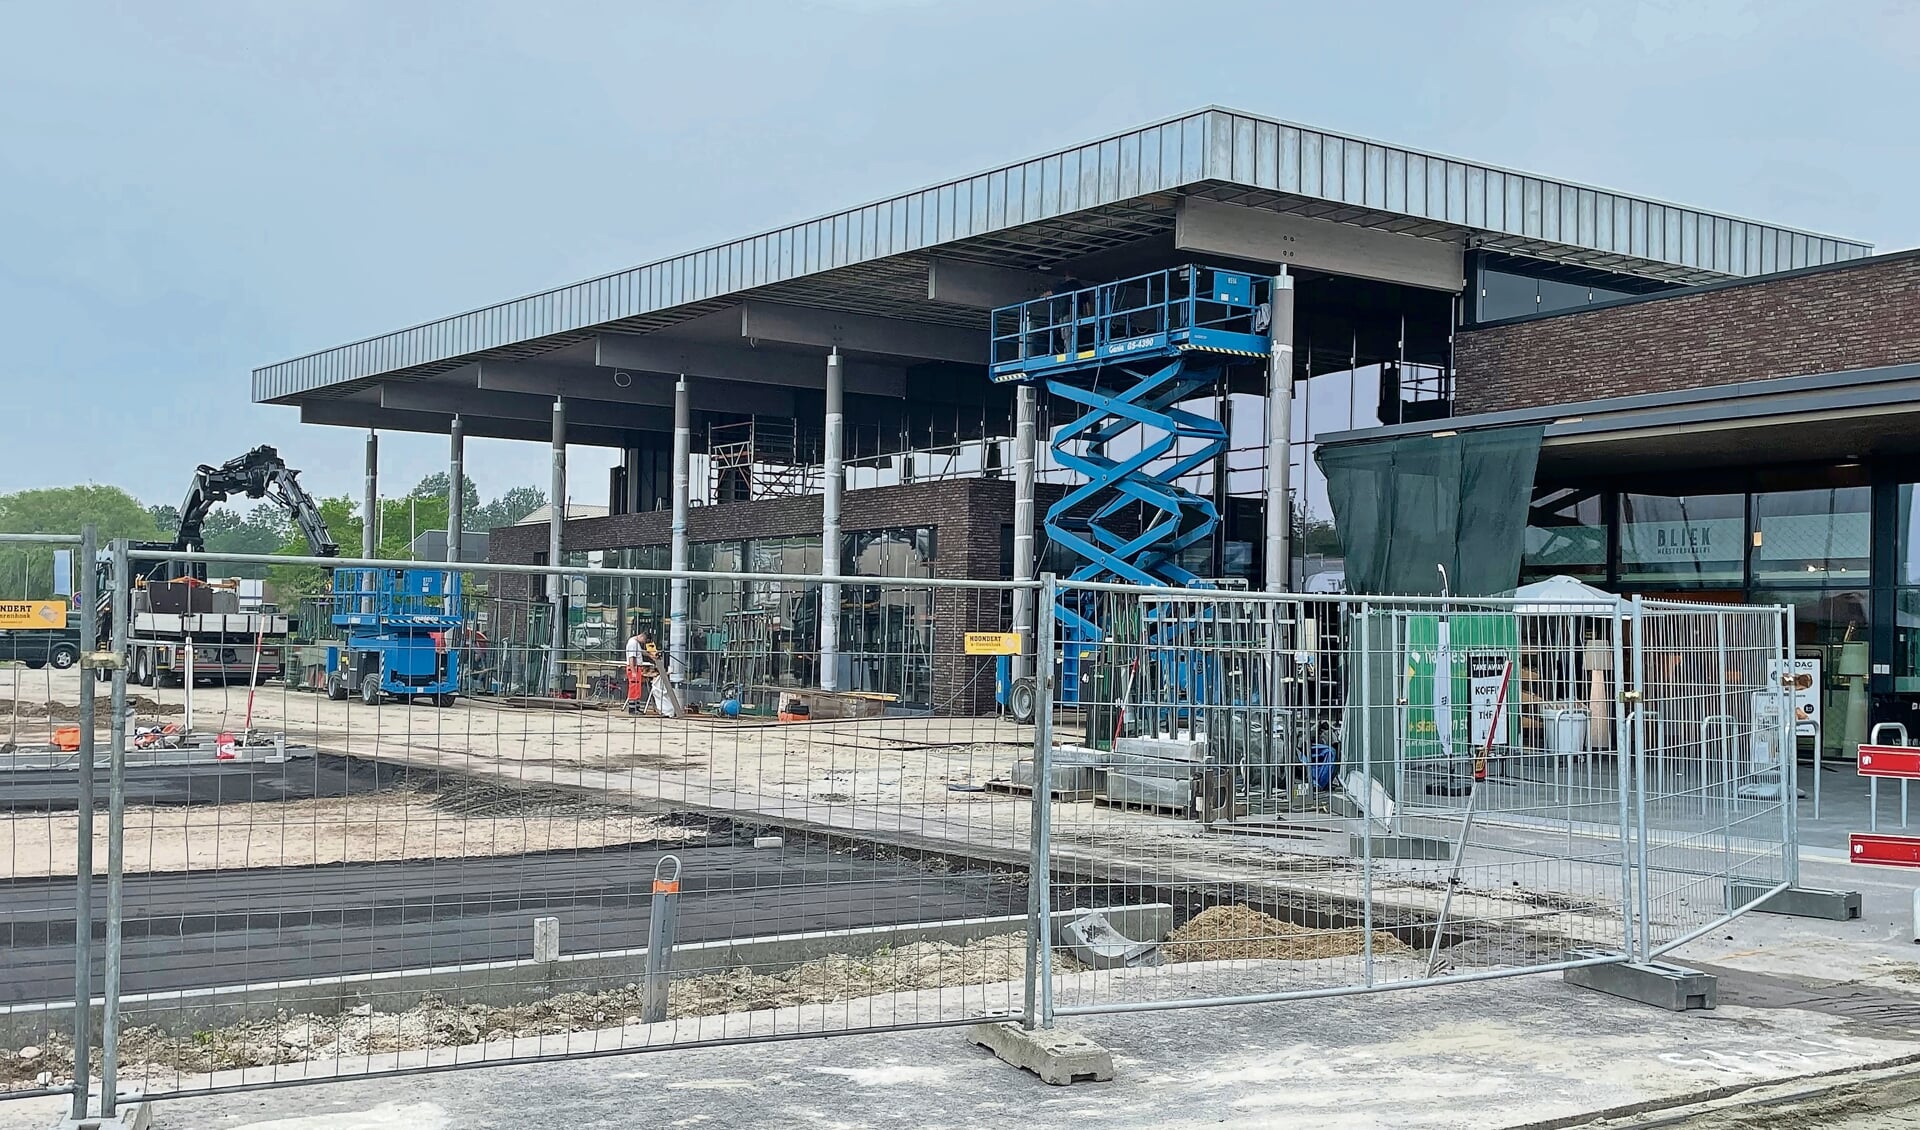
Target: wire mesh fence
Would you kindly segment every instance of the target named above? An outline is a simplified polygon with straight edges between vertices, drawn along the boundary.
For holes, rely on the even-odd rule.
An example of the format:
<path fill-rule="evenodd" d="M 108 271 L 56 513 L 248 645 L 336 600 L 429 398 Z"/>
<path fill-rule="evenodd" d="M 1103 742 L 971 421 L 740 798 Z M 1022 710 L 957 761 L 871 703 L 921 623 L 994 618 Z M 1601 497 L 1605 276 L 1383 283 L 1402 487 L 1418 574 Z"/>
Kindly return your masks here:
<path fill-rule="evenodd" d="M 1791 766 L 1776 705 L 1785 652 L 1779 611 L 1581 601 L 1423 599 L 1146 590 L 1060 582 L 1055 591 L 1062 614 L 1051 738 L 1042 748 L 1051 801 L 1046 829 L 1052 917 L 1108 907 L 1107 922 L 1048 970 L 1042 1016 L 1317 995 L 1548 970 L 1657 952 L 1694 936 L 1783 884 L 1792 859 Z M 1659 715 L 1668 729 L 1646 738 L 1645 720 Z"/>
<path fill-rule="evenodd" d="M 1779 610 L 1332 597 L 1034 583 L 1036 718 L 1016 725 L 1006 641 L 1019 584 L 778 572 L 468 565 L 130 552 L 120 547 L 92 617 L 118 664 L 7 670 L 16 749 L 50 749 L 57 720 L 96 693 L 109 820 L 82 836 L 93 784 L 57 767 L 10 789 L 4 1044 L 38 1053 L 8 1061 L 10 1094 L 64 1090 L 89 1062 L 94 1093 L 167 1095 L 701 1044 L 1359 991 L 1619 960 L 1676 944 L 1737 909 L 1726 892 L 1778 881 L 1792 860 L 1791 759 L 1780 762 L 1775 701 L 1786 639 Z M 228 576 L 267 565 L 279 607 Z M 74 912 L 95 872 L 112 888 Z"/>

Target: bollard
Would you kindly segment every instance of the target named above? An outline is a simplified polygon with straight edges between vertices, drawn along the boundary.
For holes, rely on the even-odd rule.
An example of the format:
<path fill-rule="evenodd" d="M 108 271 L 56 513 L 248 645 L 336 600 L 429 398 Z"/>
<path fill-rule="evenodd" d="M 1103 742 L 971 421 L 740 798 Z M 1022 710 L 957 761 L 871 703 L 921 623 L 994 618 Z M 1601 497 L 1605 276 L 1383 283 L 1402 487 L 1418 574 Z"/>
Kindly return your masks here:
<path fill-rule="evenodd" d="M 540 917 L 533 920 L 533 960 L 541 962 L 556 962 L 560 955 L 560 923 L 558 917 Z"/>
<path fill-rule="evenodd" d="M 657 863 L 652 887 L 643 1002 L 641 1017 L 645 1023 L 656 1023 L 667 1019 L 668 991 L 675 932 L 681 863 L 677 856 L 668 854 Z M 671 863 L 671 874 L 666 873 Z"/>

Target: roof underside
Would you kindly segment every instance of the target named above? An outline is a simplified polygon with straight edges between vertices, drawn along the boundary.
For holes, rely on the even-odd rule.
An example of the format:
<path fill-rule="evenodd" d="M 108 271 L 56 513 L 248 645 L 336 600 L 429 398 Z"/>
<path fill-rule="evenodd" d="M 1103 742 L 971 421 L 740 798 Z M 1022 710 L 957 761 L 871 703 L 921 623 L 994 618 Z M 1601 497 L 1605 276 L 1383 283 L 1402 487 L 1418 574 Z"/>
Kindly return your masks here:
<path fill-rule="evenodd" d="M 253 372 L 254 400 L 312 406 L 315 420 L 445 430 L 427 419 L 459 410 L 458 401 L 406 402 L 417 418 L 376 420 L 381 386 L 425 382 L 454 392 L 486 385 L 477 366 L 542 361 L 588 369 L 610 365 L 606 343 L 644 336 L 663 342 L 758 303 L 842 319 L 819 331 L 748 342 L 746 348 L 819 352 L 830 343 L 862 356 L 861 334 L 841 323 L 858 317 L 883 345 L 863 351 L 876 365 L 959 360 L 951 331 L 980 331 L 979 360 L 984 363 L 986 308 L 932 297 L 929 277 L 936 260 L 981 266 L 1002 276 L 1068 271 L 1093 279 L 1089 266 L 1127 267 L 1130 249 L 1170 248 L 1182 199 L 1196 197 L 1677 283 L 1693 283 L 1858 258 L 1871 252 L 1868 245 L 1660 203 L 1217 109 L 1209 109 L 1073 148 L 745 239 L 260 368 Z M 876 324 L 883 319 L 944 341 L 944 348 L 922 350 Z M 707 358 L 708 379 L 727 380 L 723 359 Z M 319 406 L 344 401 L 372 404 L 359 414 Z"/>

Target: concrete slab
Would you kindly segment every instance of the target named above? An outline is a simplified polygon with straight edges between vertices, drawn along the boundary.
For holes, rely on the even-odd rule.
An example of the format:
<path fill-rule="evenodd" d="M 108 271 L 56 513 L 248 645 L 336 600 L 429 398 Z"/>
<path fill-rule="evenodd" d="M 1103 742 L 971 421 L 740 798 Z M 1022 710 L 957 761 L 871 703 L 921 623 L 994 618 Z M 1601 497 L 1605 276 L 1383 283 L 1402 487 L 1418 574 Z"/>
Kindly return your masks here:
<path fill-rule="evenodd" d="M 1565 970 L 1566 983 L 1676 1012 L 1714 1009 L 1717 1003 L 1717 979 L 1708 973 L 1659 961 L 1611 963 L 1585 966 Z M 1575 950 L 1570 956 L 1596 956 Z"/>
<path fill-rule="evenodd" d="M 1433 837 L 1406 835 L 1375 835 L 1371 842 L 1372 857 L 1376 859 L 1451 860 L 1454 845 L 1450 841 Z M 1360 858 L 1368 848 L 1362 836 L 1352 836 L 1349 849 L 1354 858 Z"/>
<path fill-rule="evenodd" d="M 61 1117 L 55 1124 L 56 1130 L 148 1130 L 153 1121 L 152 1105 L 136 1096 L 122 1096 L 116 1102 L 113 1117 L 100 1116 L 101 1104 L 97 1095 L 88 1102 L 88 1116 L 80 1119 Z M 70 1107 L 65 1111 L 70 1116 Z"/>
<path fill-rule="evenodd" d="M 1753 908 L 1754 912 L 1839 921 L 1846 921 L 1859 918 L 1862 912 L 1861 893 L 1855 890 L 1790 887 L 1779 892 Z M 1734 880 L 1728 883 L 1727 901 L 1730 908 L 1743 906 L 1762 896 L 1773 884 Z"/>
<path fill-rule="evenodd" d="M 264 1130 L 355 1130 L 510 1126 L 517 1130 L 565 1130 L 632 1118 L 636 1094 L 644 1097 L 646 1125 L 856 1127 L 877 1130 L 941 1130 L 998 1125 L 1040 1130 L 1210 1127 L 1219 1130 L 1478 1130 L 1574 1123 L 1587 1112 L 1651 1109 L 1735 1089 L 1913 1058 L 1912 1035 L 1900 1024 L 1873 1017 L 1844 1018 L 1806 1009 L 1724 1005 L 1716 1012 L 1666 1013 L 1542 977 L 1266 1005 L 1079 1017 L 1064 1022 L 1111 1053 L 1116 1077 L 1097 1087 L 1058 1088 L 998 1065 L 959 1031 L 936 1029 L 738 1045 L 390 1077 L 362 1074 L 366 1065 L 397 1066 L 392 1056 L 361 1057 L 346 1080 L 221 1096 L 172 1098 L 159 1104 L 156 1126 Z M 771 1035 L 800 1022 L 842 1024 L 855 1017 L 837 1008 L 742 1014 L 737 1034 Z M 58 1098 L 0 1103 L 0 1130 L 44 1130 L 58 1118 Z M 555 1051 L 565 1041 L 550 1037 L 460 1049 L 461 1063 Z M 1274 972 L 1245 967 L 1233 983 L 1222 970 L 1208 974 L 1210 989 L 1261 988 Z M 902 1003 L 894 1022 L 925 1020 L 925 1000 Z M 608 1046 L 605 1033 L 579 1042 L 583 1053 Z M 292 1081 L 299 1069 L 283 1066 L 260 1074 Z M 736 1034 L 731 1024 L 710 1029 L 715 1038 Z M 636 1047 L 654 1027 L 634 1030 Z"/>
<path fill-rule="evenodd" d="M 986 1048 L 1007 1063 L 1032 1073 L 1051 1086 L 1066 1086 L 1079 1082 L 1111 1081 L 1114 1076 L 1113 1058 L 1105 1049 L 1070 1030 L 1061 1028 L 1027 1030 L 1017 1023 L 978 1024 L 968 1030 L 969 1039 L 977 1045 Z"/>

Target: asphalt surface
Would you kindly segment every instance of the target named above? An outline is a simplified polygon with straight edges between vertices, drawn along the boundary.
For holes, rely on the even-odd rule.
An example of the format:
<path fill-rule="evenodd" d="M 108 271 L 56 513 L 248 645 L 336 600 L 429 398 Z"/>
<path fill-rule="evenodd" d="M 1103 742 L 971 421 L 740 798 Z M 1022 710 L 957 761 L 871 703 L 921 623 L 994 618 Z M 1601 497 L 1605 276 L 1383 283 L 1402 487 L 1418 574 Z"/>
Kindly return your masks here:
<path fill-rule="evenodd" d="M 127 877 L 125 884 L 123 990 L 133 993 L 531 957 L 532 918 L 559 917 L 562 953 L 645 946 L 654 864 L 670 849 L 683 863 L 677 939 L 689 942 L 1023 912 L 1025 889 L 982 876 L 934 874 L 910 864 L 872 860 L 811 846 L 761 850 L 717 837 L 669 848 L 652 845 L 536 855 Z M 74 879 L 0 881 L 0 1005 L 58 999 L 72 994 Z M 100 937 L 104 883 L 97 883 L 95 936 Z"/>
<path fill-rule="evenodd" d="M 405 766 L 364 758 L 350 758 L 324 753 L 273 764 L 206 760 L 187 765 L 129 766 L 125 777 L 128 805 L 208 805 L 279 801 L 367 794 L 423 773 Z M 78 804 L 78 774 L 71 769 L 0 772 L 0 812 L 73 811 Z M 96 771 L 96 805 L 105 808 L 107 787 L 105 769 Z"/>

